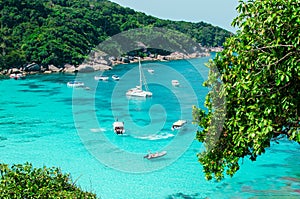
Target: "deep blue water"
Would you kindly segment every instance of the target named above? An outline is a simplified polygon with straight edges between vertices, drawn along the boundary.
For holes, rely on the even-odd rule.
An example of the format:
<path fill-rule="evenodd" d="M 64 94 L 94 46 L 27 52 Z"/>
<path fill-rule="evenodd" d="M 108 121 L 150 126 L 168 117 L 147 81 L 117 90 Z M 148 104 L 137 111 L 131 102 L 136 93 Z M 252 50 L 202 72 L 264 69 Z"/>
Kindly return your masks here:
<path fill-rule="evenodd" d="M 64 172 L 71 173 L 73 180 L 77 180 L 77 184 L 86 190 L 94 192 L 100 197 L 106 199 L 134 198 L 145 199 L 152 198 L 156 199 L 175 198 L 300 198 L 300 146 L 287 140 L 283 140 L 278 144 L 272 144 L 271 148 L 254 163 L 245 159 L 240 170 L 232 179 L 228 177 L 220 183 L 205 180 L 201 165 L 197 161 L 196 155 L 202 148 L 201 144 L 194 140 L 197 127 L 192 124 L 191 109 L 192 105 L 202 106 L 207 90 L 201 86 L 208 72 L 204 64 L 210 57 L 197 59 L 166 62 L 146 62 L 142 64 L 149 88 L 153 93 L 153 97 L 148 99 L 128 99 L 125 95 L 126 90 L 138 84 L 138 71 L 137 64 L 120 65 L 104 73 L 109 76 L 116 74 L 122 78 L 117 83 L 111 79 L 107 82 L 96 82 L 93 77 L 101 72 L 73 75 L 63 74 L 33 75 L 24 80 L 6 80 L 0 81 L 0 161 L 11 164 L 18 163 L 32 162 L 34 166 L 39 167 L 44 165 L 49 167 L 54 166 L 61 167 Z M 117 119 L 125 122 L 126 136 L 118 136 L 113 133 L 112 123 Z M 155 160 L 147 160 L 142 157 L 150 150 L 154 152 L 164 150 L 168 152 L 166 156 Z M 66 86 L 66 82 L 77 79 L 84 82 L 89 89 L 73 89 Z M 188 125 L 178 131 L 171 131 L 171 124 L 180 118 L 188 121 Z M 177 79 L 181 82 L 179 87 L 174 87 L 170 84 L 172 79 Z M 154 74 L 147 73 L 148 68 L 155 69 Z"/>

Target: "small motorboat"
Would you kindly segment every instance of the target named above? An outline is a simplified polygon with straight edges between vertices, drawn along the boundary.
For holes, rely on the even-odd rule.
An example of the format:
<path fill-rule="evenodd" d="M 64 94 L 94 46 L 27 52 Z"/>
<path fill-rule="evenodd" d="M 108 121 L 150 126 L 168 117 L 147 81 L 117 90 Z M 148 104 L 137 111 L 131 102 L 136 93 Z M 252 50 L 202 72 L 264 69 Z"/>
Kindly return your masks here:
<path fill-rule="evenodd" d="M 161 157 L 167 154 L 167 152 L 165 151 L 160 151 L 162 152 L 150 153 L 150 152 L 146 155 L 143 157 L 149 159 L 147 160 L 151 159 Z"/>
<path fill-rule="evenodd" d="M 175 122 L 174 122 L 171 129 L 174 130 L 175 130 L 179 129 L 187 123 L 187 121 L 185 120 L 179 120 Z"/>
<path fill-rule="evenodd" d="M 110 78 L 108 76 L 102 75 L 98 75 L 100 76 L 95 76 L 94 79 L 98 81 L 98 80 L 105 81 L 106 81 Z"/>
<path fill-rule="evenodd" d="M 120 135 L 125 133 L 124 122 L 115 121 L 113 124 L 113 128 L 115 133 L 119 135 Z"/>
<path fill-rule="evenodd" d="M 76 88 L 83 87 L 84 87 L 84 83 L 80 81 L 69 81 L 68 83 L 67 81 L 67 86 L 70 87 Z"/>
<path fill-rule="evenodd" d="M 154 72 L 154 70 L 152 69 L 148 69 L 148 72 L 151 74 L 155 73 Z"/>
<path fill-rule="evenodd" d="M 173 86 L 179 86 L 180 84 L 178 80 L 172 80 L 171 82 Z"/>
<path fill-rule="evenodd" d="M 121 78 L 117 75 L 112 75 L 112 79 L 116 81 L 117 81 Z"/>

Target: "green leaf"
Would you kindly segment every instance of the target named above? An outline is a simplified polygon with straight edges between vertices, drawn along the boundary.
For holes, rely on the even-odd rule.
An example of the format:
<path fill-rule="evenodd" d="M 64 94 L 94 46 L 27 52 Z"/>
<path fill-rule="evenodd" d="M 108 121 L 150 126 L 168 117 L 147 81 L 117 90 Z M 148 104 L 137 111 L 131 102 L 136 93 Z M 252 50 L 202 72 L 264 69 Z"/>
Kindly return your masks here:
<path fill-rule="evenodd" d="M 296 142 L 300 143 L 299 127 L 300 121 L 299 101 L 300 97 L 300 74 L 299 65 L 300 55 L 299 22 L 299 5 L 293 1 L 260 0 L 262 1 L 240 1 L 237 9 L 240 15 L 232 22 L 241 29 L 223 44 L 224 50 L 218 54 L 210 65 L 218 67 L 221 72 L 222 86 L 225 98 L 223 107 L 216 109 L 213 102 L 207 107 L 210 116 L 204 116 L 207 125 L 200 132 L 204 141 L 209 140 L 205 132 L 209 131 L 214 135 L 220 134 L 213 149 L 203 154 L 200 164 L 208 165 L 212 162 L 221 162 L 217 168 L 206 166 L 204 172 L 218 180 L 223 179 L 225 168 L 227 175 L 232 176 L 239 168 L 239 159 L 247 157 L 254 161 L 265 152 L 266 148 L 270 147 L 271 139 L 281 134 Z M 219 124 L 220 128 L 210 126 L 213 120 L 211 116 L 216 114 L 217 109 L 219 114 L 222 110 L 226 118 L 222 118 L 223 123 Z M 213 87 L 217 83 L 216 78 L 209 74 L 209 85 Z M 206 97 L 206 102 L 210 102 L 218 97 L 210 94 Z"/>

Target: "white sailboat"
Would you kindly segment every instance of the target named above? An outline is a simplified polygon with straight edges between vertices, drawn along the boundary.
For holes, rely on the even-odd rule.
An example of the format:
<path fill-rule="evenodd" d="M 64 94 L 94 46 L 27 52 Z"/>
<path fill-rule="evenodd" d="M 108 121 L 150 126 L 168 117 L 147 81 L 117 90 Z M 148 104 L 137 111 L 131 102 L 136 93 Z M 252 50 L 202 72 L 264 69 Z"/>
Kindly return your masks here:
<path fill-rule="evenodd" d="M 127 96 L 140 97 L 150 97 L 152 96 L 152 92 L 149 91 L 146 80 L 144 74 L 142 70 L 142 67 L 140 61 L 140 57 L 139 60 L 139 70 L 140 80 L 140 84 L 134 88 L 129 89 L 126 93 Z M 143 85 L 144 83 L 145 90 L 143 90 Z"/>

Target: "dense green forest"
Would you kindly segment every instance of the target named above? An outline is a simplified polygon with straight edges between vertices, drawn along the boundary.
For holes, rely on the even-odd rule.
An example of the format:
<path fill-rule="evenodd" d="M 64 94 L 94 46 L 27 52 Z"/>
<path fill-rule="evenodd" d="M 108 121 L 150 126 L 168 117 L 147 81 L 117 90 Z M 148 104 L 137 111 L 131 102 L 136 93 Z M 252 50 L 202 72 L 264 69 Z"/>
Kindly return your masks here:
<path fill-rule="evenodd" d="M 69 174 L 62 173 L 61 169 L 54 167 L 48 168 L 44 166 L 43 168 L 34 168 L 31 163 L 19 164 L 15 164 L 11 166 L 6 164 L 0 163 L 0 199 L 18 199 L 23 198 L 32 199 L 41 198 L 45 199 L 56 198 L 74 198 L 95 199 L 97 198 L 95 194 L 90 192 L 85 191 L 75 185 L 76 181 L 74 182 Z"/>
<path fill-rule="evenodd" d="M 122 7 L 115 3 L 105 0 L 1 0 L 0 5 L 0 69 L 22 66 L 24 64 L 34 62 L 44 66 L 52 64 L 60 67 L 67 63 L 77 65 L 83 61 L 90 51 L 103 41 L 112 36 L 124 31 L 137 28 L 154 27 L 164 28 L 178 31 L 187 35 L 203 46 L 220 46 L 231 33 L 225 30 L 203 22 L 195 23 L 179 21 L 162 20 L 131 9 Z"/>

